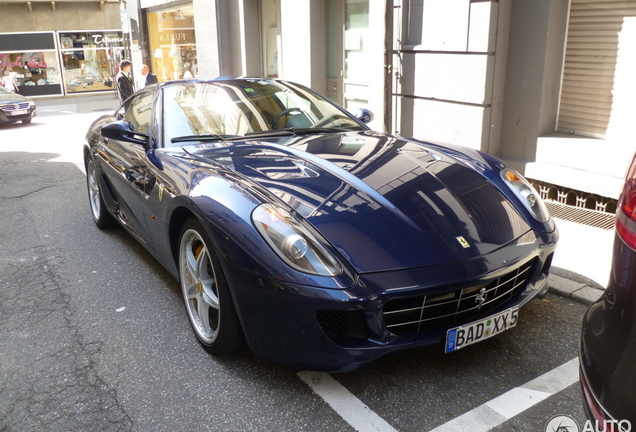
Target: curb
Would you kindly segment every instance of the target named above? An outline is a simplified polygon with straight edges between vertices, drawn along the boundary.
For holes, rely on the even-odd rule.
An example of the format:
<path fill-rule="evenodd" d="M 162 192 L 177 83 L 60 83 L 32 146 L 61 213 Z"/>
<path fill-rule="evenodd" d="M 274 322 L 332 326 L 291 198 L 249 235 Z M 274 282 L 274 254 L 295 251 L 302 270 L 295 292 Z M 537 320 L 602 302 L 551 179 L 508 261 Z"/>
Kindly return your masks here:
<path fill-rule="evenodd" d="M 577 282 L 554 274 L 550 274 L 548 279 L 549 291 L 553 293 L 589 306 L 590 305 L 600 298 L 604 291 L 603 289 L 595 286 L 591 286 L 581 282 Z"/>

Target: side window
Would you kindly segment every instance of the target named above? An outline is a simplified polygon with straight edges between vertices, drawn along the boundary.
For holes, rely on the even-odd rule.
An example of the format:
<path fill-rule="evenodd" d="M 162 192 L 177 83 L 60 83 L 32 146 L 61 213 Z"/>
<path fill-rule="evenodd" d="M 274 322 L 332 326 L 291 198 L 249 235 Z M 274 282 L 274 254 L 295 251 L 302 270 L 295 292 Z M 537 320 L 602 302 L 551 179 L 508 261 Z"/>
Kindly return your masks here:
<path fill-rule="evenodd" d="M 140 132 L 148 133 L 152 119 L 152 93 L 148 92 L 149 93 L 142 93 L 131 99 L 127 100 L 123 107 L 123 119 L 129 122 L 133 125 L 134 129 Z"/>

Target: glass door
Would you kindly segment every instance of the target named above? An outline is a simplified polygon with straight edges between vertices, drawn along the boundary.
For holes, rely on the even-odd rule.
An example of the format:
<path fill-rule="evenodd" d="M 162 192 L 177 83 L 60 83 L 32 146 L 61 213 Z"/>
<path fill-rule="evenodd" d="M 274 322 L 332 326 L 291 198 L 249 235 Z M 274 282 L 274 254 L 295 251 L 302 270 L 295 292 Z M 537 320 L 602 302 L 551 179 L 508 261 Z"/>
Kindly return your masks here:
<path fill-rule="evenodd" d="M 278 0 L 261 0 L 260 7 L 262 51 L 262 55 L 263 63 L 262 68 L 265 76 L 276 79 L 279 75 L 278 67 L 279 49 L 278 24 Z"/>
<path fill-rule="evenodd" d="M 369 23 L 369 0 L 327 0 L 326 4 L 327 62 L 327 96 L 353 113 L 358 107 L 367 107 L 368 103 L 369 75 L 368 71 L 369 63 L 369 45 L 368 41 Z"/>
<path fill-rule="evenodd" d="M 353 112 L 358 108 L 364 108 L 368 106 L 369 75 L 368 71 L 369 63 L 369 46 L 368 42 L 369 20 L 369 0 L 345 0 L 344 47 L 344 106 L 348 111 Z"/>

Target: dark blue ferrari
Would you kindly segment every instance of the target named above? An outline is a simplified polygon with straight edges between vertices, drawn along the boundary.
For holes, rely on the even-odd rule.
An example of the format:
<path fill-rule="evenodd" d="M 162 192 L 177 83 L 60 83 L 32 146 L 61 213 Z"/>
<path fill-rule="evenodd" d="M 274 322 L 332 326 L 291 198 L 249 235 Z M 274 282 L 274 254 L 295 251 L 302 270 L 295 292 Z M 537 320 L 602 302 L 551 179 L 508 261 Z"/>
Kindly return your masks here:
<path fill-rule="evenodd" d="M 523 316 L 518 308 L 547 291 L 547 279 L 558 236 L 555 226 L 538 194 L 522 176 L 492 156 L 466 148 L 438 145 L 372 131 L 365 124 L 371 114 L 363 109 L 359 119 L 302 85 L 272 79 L 222 79 L 169 82 L 147 87 L 130 97 L 115 114 L 101 117 L 89 128 L 84 154 L 90 205 L 95 223 L 102 229 L 118 222 L 154 255 L 181 283 L 188 318 L 200 343 L 213 354 L 233 352 L 245 343 L 259 356 L 297 368 L 328 371 L 348 371 L 397 350 L 436 343 L 450 353 L 514 327 Z"/>

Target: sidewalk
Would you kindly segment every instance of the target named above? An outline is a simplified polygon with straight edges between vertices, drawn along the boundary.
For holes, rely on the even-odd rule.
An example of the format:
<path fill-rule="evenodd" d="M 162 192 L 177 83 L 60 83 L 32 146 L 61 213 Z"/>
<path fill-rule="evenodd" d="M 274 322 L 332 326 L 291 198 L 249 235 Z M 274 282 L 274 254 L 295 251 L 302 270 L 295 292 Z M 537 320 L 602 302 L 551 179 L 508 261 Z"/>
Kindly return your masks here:
<path fill-rule="evenodd" d="M 38 116 L 49 116 L 80 113 L 103 112 L 113 112 L 120 106 L 120 102 L 114 91 L 110 91 L 102 94 L 82 95 L 76 95 L 64 97 L 59 97 L 36 99 L 34 101 L 37 107 Z"/>
<path fill-rule="evenodd" d="M 553 262 L 551 274 L 549 279 L 550 291 L 557 294 L 585 304 L 590 304 L 600 297 L 609 279 L 614 231 L 597 228 L 560 219 L 554 219 L 560 232 L 560 238 Z M 49 116 L 79 113 L 104 112 L 115 111 L 121 104 L 113 91 L 106 94 L 60 97 L 35 100 L 38 110 L 38 116 Z"/>
<path fill-rule="evenodd" d="M 567 297 L 585 304 L 590 304 L 600 297 L 609 279 L 611 264 L 614 235 L 614 230 L 607 230 L 559 219 L 554 219 L 560 232 L 560 238 L 552 265 L 552 269 L 549 281 L 551 292 Z"/>

